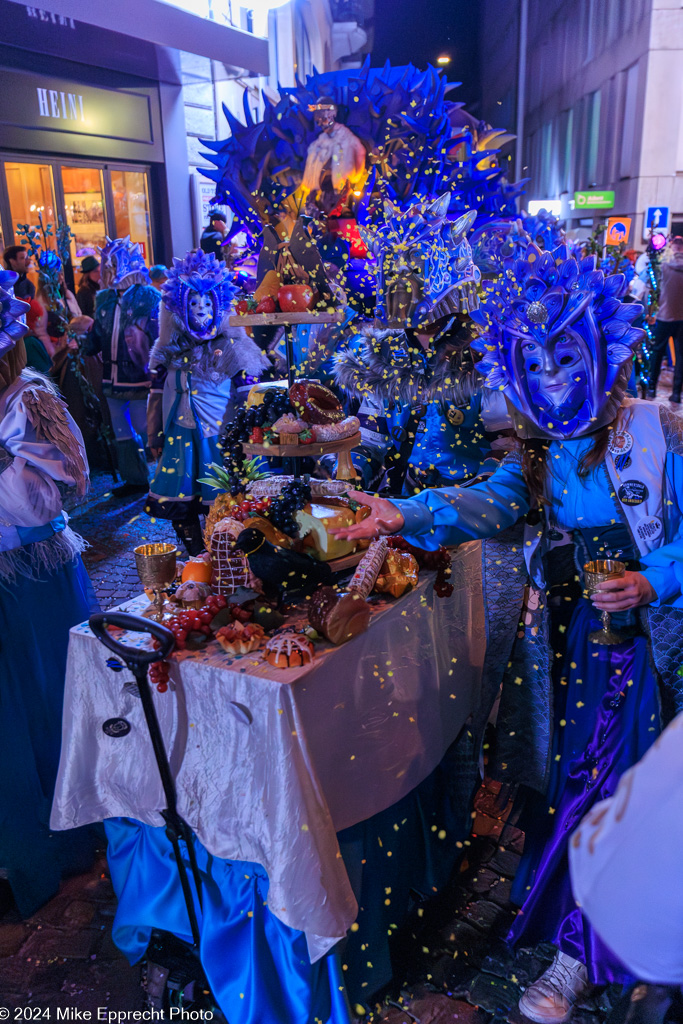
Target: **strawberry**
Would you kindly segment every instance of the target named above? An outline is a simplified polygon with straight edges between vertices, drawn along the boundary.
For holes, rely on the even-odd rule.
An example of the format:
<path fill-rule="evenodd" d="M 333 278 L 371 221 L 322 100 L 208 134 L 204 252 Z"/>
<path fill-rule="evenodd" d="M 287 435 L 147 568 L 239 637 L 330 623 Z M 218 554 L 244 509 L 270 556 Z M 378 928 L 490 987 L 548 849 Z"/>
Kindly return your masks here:
<path fill-rule="evenodd" d="M 272 295 L 265 295 L 258 303 L 255 310 L 256 313 L 270 314 L 276 312 L 277 308 L 275 300 Z"/>

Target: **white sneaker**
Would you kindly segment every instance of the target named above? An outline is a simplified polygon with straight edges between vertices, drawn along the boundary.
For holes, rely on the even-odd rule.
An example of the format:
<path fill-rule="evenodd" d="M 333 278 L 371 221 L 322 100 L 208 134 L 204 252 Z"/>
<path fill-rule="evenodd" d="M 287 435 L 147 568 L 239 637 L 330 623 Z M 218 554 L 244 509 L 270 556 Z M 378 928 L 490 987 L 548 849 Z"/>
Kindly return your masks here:
<path fill-rule="evenodd" d="M 539 1024 L 561 1024 L 569 1019 L 576 1003 L 590 987 L 585 965 L 558 950 L 551 965 L 539 979 L 524 992 L 519 1002 L 519 1008 L 526 1017 Z"/>

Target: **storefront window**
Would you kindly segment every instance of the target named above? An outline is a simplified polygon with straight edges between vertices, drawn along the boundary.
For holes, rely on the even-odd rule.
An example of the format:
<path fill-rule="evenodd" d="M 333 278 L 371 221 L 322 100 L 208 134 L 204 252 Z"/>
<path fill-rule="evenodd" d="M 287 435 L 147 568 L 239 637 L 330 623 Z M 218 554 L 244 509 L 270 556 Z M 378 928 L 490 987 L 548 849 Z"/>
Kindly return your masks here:
<path fill-rule="evenodd" d="M 99 168 L 61 166 L 61 172 L 66 216 L 66 220 L 73 234 L 71 249 L 72 264 L 77 267 L 84 250 L 96 251 L 96 247 L 105 245 L 105 223 L 102 174 Z"/>
<path fill-rule="evenodd" d="M 47 164 L 12 162 L 5 162 L 5 168 L 12 229 L 16 232 L 17 223 L 38 226 L 38 213 L 41 213 L 44 225 L 55 221 L 55 201 L 51 166 Z"/>
<path fill-rule="evenodd" d="M 111 177 L 114 206 L 116 238 L 130 235 L 132 241 L 140 243 L 146 263 L 149 267 L 153 261 L 151 242 L 150 219 L 147 180 L 147 175 L 145 171 L 111 170 Z"/>

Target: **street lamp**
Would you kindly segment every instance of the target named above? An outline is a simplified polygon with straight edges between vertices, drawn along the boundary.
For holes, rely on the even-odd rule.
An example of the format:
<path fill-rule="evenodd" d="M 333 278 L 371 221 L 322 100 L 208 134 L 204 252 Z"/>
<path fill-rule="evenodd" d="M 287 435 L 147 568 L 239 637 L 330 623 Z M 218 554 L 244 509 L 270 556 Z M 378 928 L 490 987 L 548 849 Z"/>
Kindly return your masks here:
<path fill-rule="evenodd" d="M 437 59 L 436 63 L 440 65 L 448 65 L 451 61 L 451 57 L 447 55 L 439 55 Z"/>

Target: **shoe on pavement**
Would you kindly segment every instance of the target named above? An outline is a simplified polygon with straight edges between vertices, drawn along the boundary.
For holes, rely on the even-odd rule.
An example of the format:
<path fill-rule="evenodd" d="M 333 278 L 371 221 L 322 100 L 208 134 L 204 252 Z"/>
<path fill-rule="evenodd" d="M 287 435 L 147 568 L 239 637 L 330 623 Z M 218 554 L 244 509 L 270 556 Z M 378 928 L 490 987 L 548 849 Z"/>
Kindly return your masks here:
<path fill-rule="evenodd" d="M 654 400 L 656 397 L 656 389 L 650 388 L 648 388 L 646 394 L 646 398 L 649 400 Z"/>
<path fill-rule="evenodd" d="M 590 987 L 588 980 L 586 966 L 558 950 L 551 965 L 539 979 L 524 992 L 519 1002 L 519 1010 L 529 1019 L 540 1024 L 561 1024 L 569 1019 L 576 1003 Z"/>
<path fill-rule="evenodd" d="M 669 397 L 669 403 L 677 405 L 681 404 L 681 393 L 673 392 Z"/>

